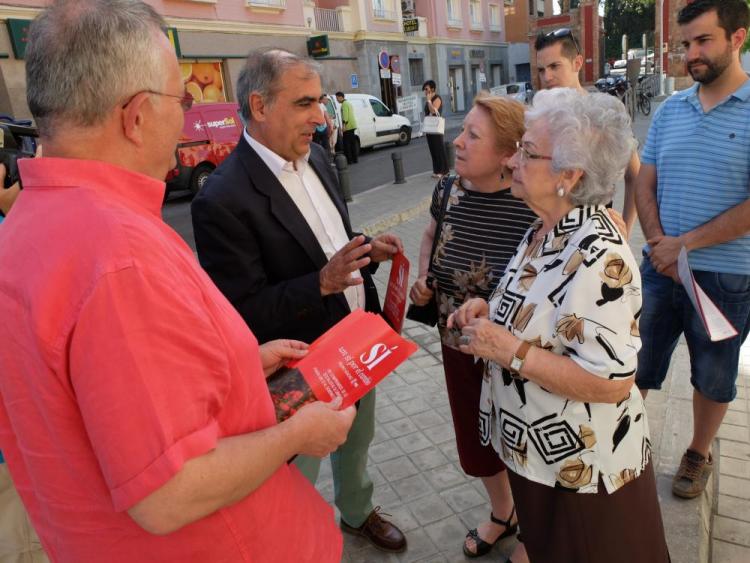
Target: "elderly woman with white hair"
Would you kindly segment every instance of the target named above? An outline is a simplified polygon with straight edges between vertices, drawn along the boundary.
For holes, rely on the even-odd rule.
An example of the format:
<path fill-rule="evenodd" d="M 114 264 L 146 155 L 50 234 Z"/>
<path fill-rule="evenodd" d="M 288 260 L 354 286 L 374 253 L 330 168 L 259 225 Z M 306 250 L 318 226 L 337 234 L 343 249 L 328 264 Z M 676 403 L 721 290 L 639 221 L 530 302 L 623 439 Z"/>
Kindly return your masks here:
<path fill-rule="evenodd" d="M 634 382 L 640 339 L 637 325 L 642 303 L 638 264 L 605 208 L 635 146 L 628 116 L 617 99 L 601 94 L 583 95 L 569 88 L 539 92 L 526 116 L 527 129 L 509 165 L 513 173 L 512 193 L 523 200 L 539 217 L 526 234 L 489 301 L 470 299 L 449 319 L 449 325 L 462 328 L 462 350 L 487 360 L 480 405 L 480 429 L 483 441 L 492 443 L 507 467 L 526 548 L 530 561 L 665 563 L 669 560 L 650 458 L 651 450 L 645 406 Z"/>

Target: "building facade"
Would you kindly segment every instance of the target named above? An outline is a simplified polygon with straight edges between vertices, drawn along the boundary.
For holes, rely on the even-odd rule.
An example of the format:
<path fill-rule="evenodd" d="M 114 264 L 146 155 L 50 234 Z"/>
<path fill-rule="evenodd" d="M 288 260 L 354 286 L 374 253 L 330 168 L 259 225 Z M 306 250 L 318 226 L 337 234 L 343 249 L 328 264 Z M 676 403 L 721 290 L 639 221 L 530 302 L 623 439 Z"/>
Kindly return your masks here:
<path fill-rule="evenodd" d="M 478 91 L 509 81 L 508 45 L 505 40 L 504 0 L 146 0 L 166 18 L 181 66 L 187 90 L 200 102 L 236 100 L 234 86 L 248 50 L 263 47 L 281 47 L 301 55 L 312 54 L 321 64 L 324 91 L 360 92 L 376 95 L 396 112 L 399 98 L 411 98 L 412 105 L 423 106 L 422 85 L 426 79 L 436 80 L 439 92 L 447 99 L 446 110 L 465 111 Z M 46 0 L 15 0 L 13 5 L 0 4 L 0 113 L 20 118 L 30 117 L 25 97 L 24 55 L 26 36 L 30 22 L 46 4 Z"/>
<path fill-rule="evenodd" d="M 509 44 L 509 82 L 532 82 L 532 77 L 529 44 L 534 38 L 529 36 L 529 24 L 532 19 L 553 15 L 553 5 L 552 0 L 504 0 L 504 12 L 506 28 L 506 39 Z"/>
<path fill-rule="evenodd" d="M 655 23 L 655 50 L 656 72 L 659 73 L 659 64 L 663 64 L 666 77 L 672 79 L 667 86 L 668 89 L 680 90 L 689 87 L 694 82 L 687 72 L 685 52 L 681 44 L 681 37 L 677 18 L 680 10 L 690 2 L 686 0 L 658 0 L 656 4 Z M 663 59 L 659 62 L 659 47 L 662 35 L 661 25 L 663 13 L 663 35 L 666 39 L 663 46 Z M 659 6 L 663 2 L 663 9 L 660 13 Z"/>
<path fill-rule="evenodd" d="M 529 21 L 529 48 L 531 61 L 536 61 L 536 52 L 534 48 L 534 38 L 539 33 L 545 33 L 562 28 L 570 28 L 577 39 L 583 60 L 583 66 L 580 72 L 580 79 L 582 84 L 591 84 L 603 74 L 604 54 L 604 22 L 599 12 L 597 0 L 582 0 L 573 3 L 569 2 L 563 7 L 561 13 L 554 15 L 547 13 L 543 16 L 531 17 Z M 535 89 L 539 87 L 538 78 L 534 76 Z"/>

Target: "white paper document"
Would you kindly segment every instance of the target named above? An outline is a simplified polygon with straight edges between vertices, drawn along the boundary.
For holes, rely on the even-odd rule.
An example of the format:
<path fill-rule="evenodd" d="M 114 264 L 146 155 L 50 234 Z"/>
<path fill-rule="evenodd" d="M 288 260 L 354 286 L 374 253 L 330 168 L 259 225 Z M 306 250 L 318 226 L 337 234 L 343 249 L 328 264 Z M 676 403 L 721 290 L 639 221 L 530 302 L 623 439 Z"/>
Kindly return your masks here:
<path fill-rule="evenodd" d="M 682 247 L 678 259 L 678 274 L 687 294 L 700 317 L 707 333 L 711 341 L 719 341 L 731 338 L 737 335 L 737 331 L 727 319 L 721 311 L 705 293 L 696 282 L 689 265 L 686 248 Z"/>

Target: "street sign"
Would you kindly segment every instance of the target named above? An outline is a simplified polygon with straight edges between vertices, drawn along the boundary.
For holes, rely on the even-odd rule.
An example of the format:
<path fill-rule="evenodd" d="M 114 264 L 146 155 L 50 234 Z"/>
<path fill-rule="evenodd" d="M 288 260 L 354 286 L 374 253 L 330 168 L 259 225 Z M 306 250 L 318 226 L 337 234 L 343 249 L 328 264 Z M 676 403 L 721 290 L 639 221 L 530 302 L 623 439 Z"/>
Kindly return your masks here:
<path fill-rule="evenodd" d="M 403 29 L 404 33 L 413 32 L 417 32 L 419 29 L 419 20 L 415 18 L 411 19 L 403 19 Z"/>
<path fill-rule="evenodd" d="M 390 62 L 390 58 L 386 50 L 382 49 L 379 54 L 378 57 L 379 64 L 381 69 L 387 69 L 389 66 Z"/>
<path fill-rule="evenodd" d="M 18 59 L 24 59 L 28 40 L 28 33 L 31 20 L 27 19 L 20 19 L 8 18 L 6 22 L 11 43 L 15 58 Z"/>
<path fill-rule="evenodd" d="M 482 72 L 480 72 L 479 75 L 479 82 L 482 83 L 486 83 L 487 81 L 486 74 Z"/>
<path fill-rule="evenodd" d="M 400 58 L 398 55 L 394 55 L 390 57 L 390 68 L 393 73 L 399 73 L 401 72 L 400 65 Z"/>
<path fill-rule="evenodd" d="M 316 58 L 328 56 L 330 53 L 328 35 L 311 36 L 307 41 L 307 45 L 308 55 Z"/>
<path fill-rule="evenodd" d="M 401 74 L 394 72 L 392 72 L 391 76 L 393 85 L 396 86 L 401 86 L 402 83 L 401 78 Z"/>
<path fill-rule="evenodd" d="M 418 98 L 416 94 L 413 94 L 408 96 L 397 98 L 397 105 L 399 113 L 403 113 L 415 111 L 418 107 Z"/>
<path fill-rule="evenodd" d="M 385 68 L 381 68 L 380 71 L 380 77 L 383 79 L 387 79 L 391 78 L 391 72 L 389 69 Z"/>
<path fill-rule="evenodd" d="M 357 89 L 359 88 L 359 84 L 358 75 L 353 73 L 350 77 L 351 88 L 353 89 Z"/>

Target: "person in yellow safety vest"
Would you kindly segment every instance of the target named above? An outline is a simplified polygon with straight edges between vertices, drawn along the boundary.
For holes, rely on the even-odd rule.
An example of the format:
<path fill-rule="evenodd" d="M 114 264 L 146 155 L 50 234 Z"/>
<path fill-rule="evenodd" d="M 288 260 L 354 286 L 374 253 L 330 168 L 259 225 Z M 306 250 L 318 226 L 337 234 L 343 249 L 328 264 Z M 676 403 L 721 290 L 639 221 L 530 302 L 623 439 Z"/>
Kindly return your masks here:
<path fill-rule="evenodd" d="M 347 159 L 350 164 L 358 162 L 358 156 L 359 150 L 358 141 L 355 132 L 357 128 L 356 118 L 354 114 L 354 109 L 350 102 L 345 99 L 344 93 L 339 91 L 335 94 L 337 100 L 341 106 L 341 111 L 343 130 L 343 137 L 344 153 Z"/>

